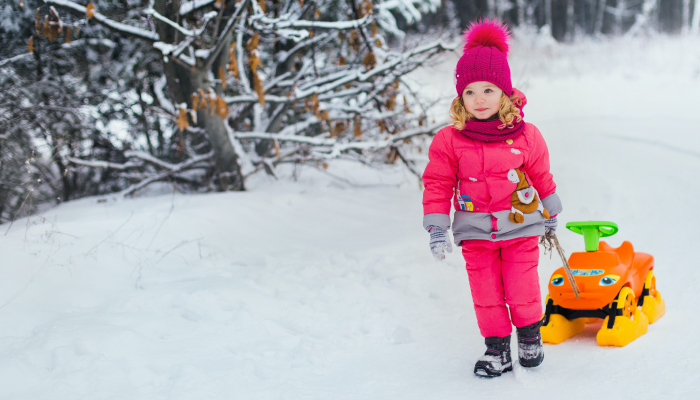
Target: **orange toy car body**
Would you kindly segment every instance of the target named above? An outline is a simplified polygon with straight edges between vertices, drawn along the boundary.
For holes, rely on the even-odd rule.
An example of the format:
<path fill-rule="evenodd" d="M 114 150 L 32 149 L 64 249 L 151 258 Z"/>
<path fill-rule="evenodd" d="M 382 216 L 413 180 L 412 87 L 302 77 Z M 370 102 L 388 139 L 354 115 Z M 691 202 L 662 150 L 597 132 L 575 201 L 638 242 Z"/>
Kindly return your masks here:
<path fill-rule="evenodd" d="M 575 282 L 578 292 L 577 296 L 564 267 L 557 269 L 550 278 L 543 326 L 541 330 L 544 342 L 557 344 L 582 331 L 587 323 L 599 318 L 605 320 L 597 336 L 597 340 L 600 345 L 624 346 L 645 333 L 649 324 L 657 320 L 665 313 L 665 303 L 656 287 L 654 273 L 654 260 L 651 255 L 643 253 L 635 253 L 631 243 L 625 240 L 620 247 L 614 248 L 603 242 L 597 243 L 600 236 L 609 236 L 617 232 L 617 226 L 613 222 L 569 222 L 566 227 L 575 232 L 586 235 L 586 252 L 573 252 L 568 262 L 571 272 L 571 277 Z"/>

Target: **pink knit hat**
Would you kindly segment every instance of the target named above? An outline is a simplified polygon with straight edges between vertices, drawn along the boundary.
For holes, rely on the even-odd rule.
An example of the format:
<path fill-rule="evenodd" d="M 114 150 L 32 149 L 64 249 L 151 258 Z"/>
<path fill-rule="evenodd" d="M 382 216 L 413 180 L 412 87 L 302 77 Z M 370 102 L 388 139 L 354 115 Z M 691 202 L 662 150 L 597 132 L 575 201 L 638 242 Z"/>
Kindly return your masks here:
<path fill-rule="evenodd" d="M 455 72 L 456 88 L 458 96 L 462 95 L 464 88 L 472 82 L 485 81 L 493 83 L 505 92 L 508 96 L 512 95 L 511 73 L 507 60 L 509 46 L 507 42 L 511 37 L 503 23 L 496 19 L 491 20 L 486 19 L 476 23 L 472 23 L 464 33 L 463 37 L 465 41 L 464 52 L 457 64 Z"/>

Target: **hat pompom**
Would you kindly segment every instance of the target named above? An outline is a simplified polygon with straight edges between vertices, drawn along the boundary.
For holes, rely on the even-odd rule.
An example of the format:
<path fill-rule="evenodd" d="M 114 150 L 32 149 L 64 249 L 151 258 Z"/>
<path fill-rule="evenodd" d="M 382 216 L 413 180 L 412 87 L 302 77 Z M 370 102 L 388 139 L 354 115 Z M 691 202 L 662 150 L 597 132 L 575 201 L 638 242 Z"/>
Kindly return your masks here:
<path fill-rule="evenodd" d="M 502 53 L 507 56 L 509 48 L 508 41 L 511 37 L 504 23 L 496 19 L 485 19 L 475 23 L 471 23 L 469 27 L 464 33 L 463 37 L 465 42 L 464 50 L 465 52 L 470 49 L 479 46 L 494 47 Z"/>

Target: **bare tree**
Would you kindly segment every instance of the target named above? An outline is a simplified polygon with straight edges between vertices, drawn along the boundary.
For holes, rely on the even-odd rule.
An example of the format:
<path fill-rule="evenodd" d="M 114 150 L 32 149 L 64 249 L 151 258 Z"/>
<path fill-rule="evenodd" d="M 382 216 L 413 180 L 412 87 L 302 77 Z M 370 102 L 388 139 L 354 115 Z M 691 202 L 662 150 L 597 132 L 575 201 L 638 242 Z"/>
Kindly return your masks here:
<path fill-rule="evenodd" d="M 453 48 L 438 41 L 397 51 L 388 46 L 391 37 L 402 37 L 392 13 L 404 13 L 418 21 L 421 13 L 434 10 L 439 1 L 431 0 L 364 2 L 243 0 L 227 4 L 222 0 L 171 1 L 155 0 L 149 6 L 138 9 L 131 19 L 119 21 L 102 14 L 91 4 L 84 6 L 69 0 L 44 0 L 47 4 L 99 24 L 112 31 L 146 42 L 163 57 L 163 69 L 170 100 L 163 92 L 157 96 L 163 112 L 169 112 L 182 133 L 206 135 L 209 145 L 199 149 L 183 148 L 191 158 L 168 166 L 138 152 L 126 152 L 127 163 L 99 163 L 79 156 L 69 158 L 76 165 L 115 170 L 133 178 L 132 170 L 149 165 L 155 169 L 132 187 L 173 176 L 183 177 L 182 172 L 213 159 L 215 168 L 213 176 L 219 190 L 243 190 L 246 175 L 262 170 L 274 175 L 274 166 L 281 162 L 316 162 L 344 155 L 356 158 L 379 151 L 397 152 L 399 145 L 414 136 L 434 132 L 441 124 L 429 124 L 424 114 L 413 113 L 409 107 L 419 110 L 420 99 L 400 91 L 401 78 L 440 52 Z M 127 188 L 124 194 L 134 192 Z"/>

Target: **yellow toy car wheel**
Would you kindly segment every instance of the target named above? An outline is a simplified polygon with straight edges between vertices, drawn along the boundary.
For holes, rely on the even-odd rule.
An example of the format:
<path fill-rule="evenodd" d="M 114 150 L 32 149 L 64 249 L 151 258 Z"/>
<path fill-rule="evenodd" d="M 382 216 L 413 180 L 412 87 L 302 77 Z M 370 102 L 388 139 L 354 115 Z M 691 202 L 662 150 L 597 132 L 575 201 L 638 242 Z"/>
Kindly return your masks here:
<path fill-rule="evenodd" d="M 623 287 L 620 291 L 616 299 L 611 302 L 609 306 L 613 314 L 606 317 L 601 328 L 597 334 L 597 341 L 600 346 L 612 346 L 623 347 L 647 332 L 648 322 L 647 316 L 638 309 L 634 294 L 631 288 L 627 287 Z M 612 325 L 610 327 L 609 320 Z"/>
<path fill-rule="evenodd" d="M 620 293 L 619 297 L 617 301 L 617 308 L 622 310 L 622 316 L 626 317 L 631 319 L 634 315 L 634 310 L 636 309 L 636 305 L 634 293 L 629 287 L 623 287 Z"/>
<path fill-rule="evenodd" d="M 641 310 L 648 318 L 650 323 L 656 322 L 665 312 L 665 301 L 657 290 L 656 287 L 656 279 L 653 271 L 649 271 L 647 274 L 644 285 L 644 290 L 638 304 L 641 306 Z"/>

